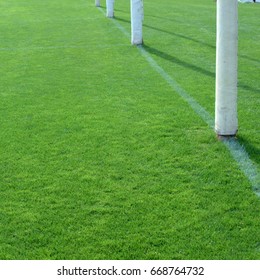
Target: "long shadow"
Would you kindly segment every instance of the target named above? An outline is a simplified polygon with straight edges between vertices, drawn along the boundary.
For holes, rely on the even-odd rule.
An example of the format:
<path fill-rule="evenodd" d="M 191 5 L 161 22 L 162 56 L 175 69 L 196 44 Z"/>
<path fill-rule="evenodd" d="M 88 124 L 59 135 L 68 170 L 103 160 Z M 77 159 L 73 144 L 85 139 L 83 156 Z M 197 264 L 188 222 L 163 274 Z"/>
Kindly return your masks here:
<path fill-rule="evenodd" d="M 163 52 L 147 45 L 143 45 L 144 49 L 150 53 L 162 58 L 175 64 L 177 64 L 183 67 L 189 68 L 190 69 L 196 72 L 203 74 L 212 78 L 215 78 L 215 73 L 211 72 L 200 67 L 196 65 L 183 61 L 178 58 Z M 238 82 L 238 88 L 240 88 L 249 92 L 253 92 L 259 94 L 260 94 L 260 89 L 259 89 L 252 87 L 240 82 Z"/>
<path fill-rule="evenodd" d="M 206 46 L 213 49 L 216 49 L 216 46 L 214 45 L 209 44 L 199 40 L 186 36 L 182 34 L 177 33 L 170 31 L 172 32 L 165 30 L 161 29 L 156 27 L 145 24 L 142 25 L 144 26 L 151 29 L 168 34 L 184 39 L 195 42 L 196 43 Z M 239 57 L 256 63 L 260 63 L 260 60 L 255 58 L 250 57 L 246 55 L 240 55 L 239 53 Z M 129 22 L 130 24 L 130 21 Z"/>
<path fill-rule="evenodd" d="M 148 18 L 153 18 L 162 19 L 163 21 L 168 20 L 166 21 L 176 22 L 181 23 L 179 22 L 183 23 L 181 22 L 183 21 L 177 20 L 174 18 L 170 18 L 157 16 L 149 14 L 145 14 L 145 16 L 146 18 L 150 17 Z"/>
<path fill-rule="evenodd" d="M 260 89 L 255 88 L 242 83 L 238 82 L 238 88 L 242 88 L 242 89 L 247 91 L 252 92 L 259 94 L 260 94 Z"/>
<path fill-rule="evenodd" d="M 249 154 L 251 159 L 258 164 L 260 164 L 260 149 L 255 146 L 247 139 L 243 137 L 239 136 L 239 142 L 244 146 L 246 150 Z"/>
<path fill-rule="evenodd" d="M 173 32 L 171 32 L 155 27 L 145 24 L 143 24 L 143 26 L 148 28 L 153 29 L 157 31 L 172 35 L 180 38 L 195 42 L 200 44 L 211 48 L 215 49 L 217 48 L 213 45 L 208 44 L 204 42 L 198 40 L 181 34 Z M 115 17 L 117 20 L 128 23 L 132 23 L 131 22 L 130 20 L 122 19 L 124 18 Z"/>
<path fill-rule="evenodd" d="M 155 27 L 145 24 L 142 25 L 144 26 L 151 29 L 161 32 L 169 34 L 177 37 L 191 41 L 197 43 L 201 44 L 201 45 L 209 47 L 213 49 L 215 49 L 217 48 L 213 45 L 211 45 L 202 41 L 186 36 L 182 34 L 177 33 L 168 31 Z"/>
<path fill-rule="evenodd" d="M 174 18 L 169 19 L 169 18 L 162 17 L 149 14 L 144 15 L 147 17 L 149 17 L 156 18 L 164 20 L 168 20 L 172 21 Z"/>
<path fill-rule="evenodd" d="M 122 22 L 131 23 L 131 20 L 128 20 L 115 16 L 115 19 Z"/>
<path fill-rule="evenodd" d="M 215 77 L 215 73 L 211 72 L 200 67 L 196 65 L 190 64 L 175 57 L 168 54 L 162 52 L 154 48 L 144 45 L 144 48 L 149 52 L 174 63 L 191 69 L 198 72 L 211 77 Z M 159 28 L 150 26 L 146 24 L 143 24 L 143 26 L 165 33 L 178 37 L 204 45 L 213 49 L 216 49 L 216 47 L 196 39 L 180 34 L 174 32 L 170 32 Z M 240 82 L 239 81 L 238 86 L 238 87 L 249 92 L 260 93 L 260 90 L 244 84 Z M 131 20 L 124 19 L 119 17 L 115 17 L 116 20 L 128 23 L 130 24 Z M 250 57 L 243 55 L 242 56 L 240 56 L 244 58 L 255 62 L 259 62 L 259 60 L 250 58 Z"/>
<path fill-rule="evenodd" d="M 114 8 L 115 13 L 116 12 L 119 11 L 120 12 L 129 14 L 129 11 L 124 10 L 116 8 Z"/>
<path fill-rule="evenodd" d="M 178 37 L 184 39 L 195 42 L 196 43 L 206 46 L 213 49 L 216 49 L 216 46 L 214 45 L 209 44 L 204 42 L 178 33 L 172 32 L 155 27 L 145 24 L 143 24 L 143 26 L 157 31 L 161 32 Z M 246 59 L 253 62 L 260 63 L 260 60 L 256 59 L 257 58 L 252 58 L 246 55 L 239 55 L 241 54 L 237 55 L 241 58 Z M 122 18 L 116 17 L 115 17 L 117 20 L 128 23 L 131 23 L 131 20 L 127 20 Z"/>
<path fill-rule="evenodd" d="M 188 63 L 178 58 L 171 55 L 165 53 L 152 47 L 150 47 L 146 45 L 143 45 L 144 49 L 151 54 L 155 55 L 173 63 L 176 64 L 180 65 L 180 66 L 188 68 L 196 72 L 198 72 L 205 75 L 210 77 L 213 78 L 215 77 L 215 73 L 211 72 L 200 67 L 196 65 Z"/>
<path fill-rule="evenodd" d="M 256 59 L 257 58 L 252 58 L 246 55 L 239 55 L 240 57 L 248 60 L 253 62 L 258 63 L 260 64 L 260 60 Z"/>

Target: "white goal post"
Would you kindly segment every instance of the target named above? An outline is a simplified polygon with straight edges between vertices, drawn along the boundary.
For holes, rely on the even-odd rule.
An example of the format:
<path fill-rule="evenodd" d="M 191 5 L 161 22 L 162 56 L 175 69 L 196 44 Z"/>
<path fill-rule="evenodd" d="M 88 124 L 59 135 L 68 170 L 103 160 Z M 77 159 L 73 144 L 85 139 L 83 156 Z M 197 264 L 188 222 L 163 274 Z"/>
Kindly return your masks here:
<path fill-rule="evenodd" d="M 216 61 L 216 93 L 215 116 L 215 130 L 218 136 L 235 136 L 238 130 L 237 109 L 237 73 L 238 57 L 237 59 L 238 51 L 238 0 L 217 0 L 217 38 Z"/>
<path fill-rule="evenodd" d="M 143 42 L 142 27 L 144 15 L 143 8 L 143 0 L 129 0 L 131 1 L 130 6 L 131 4 L 131 43 L 134 45 L 141 45 Z"/>
<path fill-rule="evenodd" d="M 95 5 L 96 7 L 100 7 L 100 0 L 95 0 Z"/>
<path fill-rule="evenodd" d="M 114 0 L 106 0 L 106 16 L 109 18 L 113 18 L 114 16 Z"/>

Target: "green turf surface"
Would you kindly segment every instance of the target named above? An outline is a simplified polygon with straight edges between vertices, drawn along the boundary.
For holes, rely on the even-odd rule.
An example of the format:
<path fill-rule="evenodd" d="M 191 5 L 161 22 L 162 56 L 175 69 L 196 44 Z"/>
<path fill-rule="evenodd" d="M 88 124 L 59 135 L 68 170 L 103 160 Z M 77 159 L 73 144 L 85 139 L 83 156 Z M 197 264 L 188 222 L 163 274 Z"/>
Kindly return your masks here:
<path fill-rule="evenodd" d="M 104 17 L 105 1 L 101 1 L 101 9 L 95 8 L 94 1 L 82 0 L 25 0 L 0 0 L 0 115 L 1 119 L 0 140 L 1 157 L 0 168 L 0 259 L 260 259 L 260 200 L 252 190 L 251 184 L 225 146 L 217 140 L 214 132 L 146 61 L 137 48 L 130 45 L 129 38 L 118 28 L 118 24 L 130 34 L 129 1 L 115 1 L 115 20 Z M 206 0 L 166 1 L 146 0 L 145 5 L 144 36 L 145 50 L 187 92 L 214 117 L 215 57 L 215 2 Z M 260 61 L 259 50 L 260 44 L 258 26 L 260 5 L 239 5 L 239 140 L 260 173 L 259 81 L 258 74 Z"/>

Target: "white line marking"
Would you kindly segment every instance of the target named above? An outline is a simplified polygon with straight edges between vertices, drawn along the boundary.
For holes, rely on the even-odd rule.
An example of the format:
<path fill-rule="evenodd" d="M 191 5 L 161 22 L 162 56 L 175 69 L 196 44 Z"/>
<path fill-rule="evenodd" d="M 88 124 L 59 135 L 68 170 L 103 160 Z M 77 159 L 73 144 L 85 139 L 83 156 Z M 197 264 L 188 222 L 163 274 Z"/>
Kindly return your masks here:
<path fill-rule="evenodd" d="M 115 26 L 129 39 L 131 38 L 130 34 L 127 31 L 122 25 L 115 20 L 113 19 L 115 18 L 109 18 L 109 20 L 112 20 Z M 100 7 L 97 7 L 97 9 L 99 9 L 104 16 L 106 16 L 106 12 Z"/>
<path fill-rule="evenodd" d="M 161 75 L 161 76 L 183 100 L 185 100 L 196 113 L 200 117 L 206 122 L 211 129 L 214 129 L 214 119 L 201 105 L 180 86 L 162 67 L 157 64 L 157 63 L 147 51 L 141 46 L 139 46 L 138 49 L 142 55 L 154 70 Z M 256 195 L 260 197 L 260 175 L 258 169 L 249 157 L 243 146 L 235 139 L 232 139 L 223 141 L 223 142 L 230 152 L 233 157 L 237 163 L 240 169 L 245 175 L 248 179 L 252 186 L 252 188 Z M 122 32 L 129 40 L 130 36 L 126 30 L 120 23 L 113 19 L 113 22 Z M 100 8 L 98 8 L 101 12 L 105 15 L 104 11 Z"/>
<path fill-rule="evenodd" d="M 214 128 L 214 120 L 206 110 L 191 96 L 167 73 L 164 69 L 157 64 L 157 63 L 150 55 L 142 46 L 138 46 L 139 49 L 141 53 L 146 59 L 153 69 L 154 69 L 163 77 L 179 96 L 183 98 L 192 108 L 211 128 Z"/>
<path fill-rule="evenodd" d="M 260 197 L 260 175 L 256 167 L 249 157 L 245 149 L 242 145 L 240 145 L 238 140 L 234 139 L 223 141 L 225 145 L 230 151 L 234 159 L 235 159 L 239 166 L 250 182 L 252 186 L 253 190 L 256 194 L 256 195 Z"/>

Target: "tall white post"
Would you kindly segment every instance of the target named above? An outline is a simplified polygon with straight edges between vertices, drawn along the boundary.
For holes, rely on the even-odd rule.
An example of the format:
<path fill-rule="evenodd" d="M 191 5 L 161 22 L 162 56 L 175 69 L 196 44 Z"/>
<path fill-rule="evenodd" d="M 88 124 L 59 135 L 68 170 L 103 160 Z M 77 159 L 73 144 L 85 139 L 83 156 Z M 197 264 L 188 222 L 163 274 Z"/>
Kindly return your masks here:
<path fill-rule="evenodd" d="M 95 5 L 96 7 L 100 7 L 100 0 L 95 0 Z"/>
<path fill-rule="evenodd" d="M 142 28 L 143 19 L 144 15 L 143 8 L 143 0 L 131 0 L 131 43 L 134 45 L 139 45 L 143 43 Z"/>
<path fill-rule="evenodd" d="M 237 59 L 238 51 L 238 0 L 217 0 L 217 39 L 216 62 L 216 93 L 215 116 L 215 131 L 220 136 L 235 136 L 238 130 L 237 109 L 237 75 L 238 57 Z"/>
<path fill-rule="evenodd" d="M 114 0 L 106 0 L 106 16 L 109 18 L 113 18 L 114 16 Z"/>

